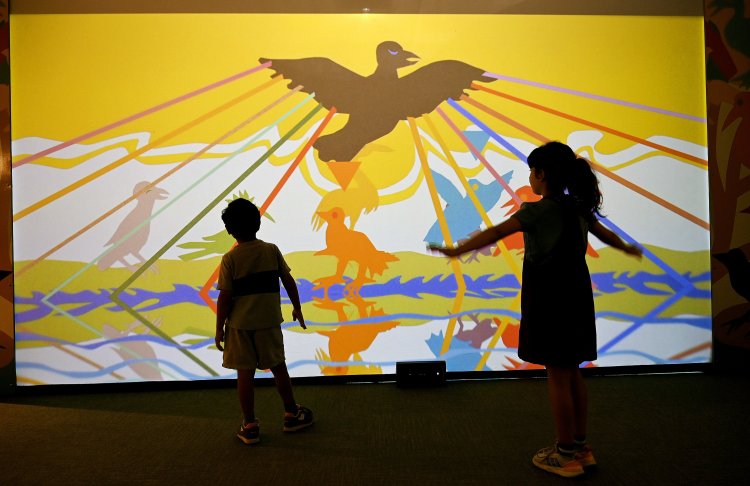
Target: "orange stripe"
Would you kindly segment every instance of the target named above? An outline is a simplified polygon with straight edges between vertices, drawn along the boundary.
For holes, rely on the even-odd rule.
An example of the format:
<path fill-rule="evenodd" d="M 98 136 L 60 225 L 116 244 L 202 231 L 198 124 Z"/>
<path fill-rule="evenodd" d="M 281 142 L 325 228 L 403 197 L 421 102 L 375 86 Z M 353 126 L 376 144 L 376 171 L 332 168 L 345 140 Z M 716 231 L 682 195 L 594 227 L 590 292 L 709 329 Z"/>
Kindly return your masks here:
<path fill-rule="evenodd" d="M 675 205 L 641 188 L 635 184 L 627 180 L 603 167 L 598 164 L 592 162 L 593 168 L 598 172 L 612 179 L 637 193 L 642 195 L 669 210 L 695 224 L 707 230 L 710 230 L 710 224 L 694 215 Z"/>
<path fill-rule="evenodd" d="M 707 342 L 702 344 L 686 350 L 680 353 L 673 355 L 668 359 L 674 360 L 683 358 L 703 350 L 711 348 L 711 342 Z"/>
<path fill-rule="evenodd" d="M 261 215 L 265 213 L 268 207 L 273 201 L 303 158 L 313 144 L 318 138 L 333 116 L 337 111 L 335 107 L 331 107 L 329 112 L 292 163 L 285 173 L 271 192 L 264 203 L 259 209 Z"/>
<path fill-rule="evenodd" d="M 519 103 L 529 106 L 572 121 L 598 129 L 635 142 L 644 145 L 648 146 L 683 159 L 691 161 L 707 167 L 707 161 L 691 155 L 632 135 L 571 115 L 553 109 L 530 101 L 521 99 L 508 94 L 497 91 L 472 82 L 472 87 L 510 100 Z"/>
<path fill-rule="evenodd" d="M 276 185 L 259 209 L 261 215 L 265 214 L 267 209 L 273 201 L 313 144 L 318 138 L 337 110 L 333 106 L 314 133 L 306 143 L 295 159 Z M 208 293 L 218 279 L 220 267 L 217 267 L 201 289 L 199 295 L 208 306 L 216 313 L 217 310 L 215 302 L 210 297 Z"/>
<path fill-rule="evenodd" d="M 200 150 L 181 163 L 153 181 L 149 186 L 127 198 L 123 201 L 87 225 L 23 267 L 16 273 L 16 277 L 21 275 L 62 248 L 82 234 L 89 230 L 142 194 L 184 167 L 191 162 L 199 157 L 217 144 L 230 136 L 291 95 L 299 91 L 302 87 L 298 86 L 270 104 L 265 107 L 237 126 Z M 260 91 L 265 87 L 261 86 L 256 91 Z"/>
<path fill-rule="evenodd" d="M 466 95 L 462 95 L 460 99 L 472 105 L 509 125 L 514 127 L 541 142 L 545 143 L 550 140 L 526 126 L 519 123 L 500 113 L 473 99 Z"/>
<path fill-rule="evenodd" d="M 705 229 L 710 229 L 710 224 L 694 215 L 677 206 L 642 188 L 594 162 L 592 162 L 593 168 L 598 172 L 604 175 L 665 208 Z M 471 99 L 464 95 L 461 101 L 465 101 L 490 114 L 508 123 L 544 143 L 549 140 L 542 135 L 535 132 L 522 124 L 515 122 L 480 103 Z"/>
<path fill-rule="evenodd" d="M 77 358 L 95 368 L 101 370 L 105 368 L 95 362 L 79 354 L 65 348 L 58 343 L 52 343 L 53 346 L 58 349 Z M 123 381 L 124 377 L 113 371 L 109 373 L 115 378 Z"/>
<path fill-rule="evenodd" d="M 107 173 L 160 144 L 224 111 L 270 85 L 282 79 L 279 75 L 260 86 L 249 91 L 242 95 L 235 98 L 215 109 L 208 112 L 194 120 L 168 133 L 160 138 L 100 169 L 84 177 L 72 184 L 16 213 L 13 218 L 13 221 L 17 221 L 49 204 Z"/>
<path fill-rule="evenodd" d="M 215 301 L 211 299 L 208 293 L 216 282 L 217 282 L 220 270 L 220 266 L 217 266 L 212 274 L 201 289 L 199 294 L 204 301 L 213 311 L 215 314 L 217 311 L 217 306 Z M 232 248 L 237 245 L 235 244 Z"/>

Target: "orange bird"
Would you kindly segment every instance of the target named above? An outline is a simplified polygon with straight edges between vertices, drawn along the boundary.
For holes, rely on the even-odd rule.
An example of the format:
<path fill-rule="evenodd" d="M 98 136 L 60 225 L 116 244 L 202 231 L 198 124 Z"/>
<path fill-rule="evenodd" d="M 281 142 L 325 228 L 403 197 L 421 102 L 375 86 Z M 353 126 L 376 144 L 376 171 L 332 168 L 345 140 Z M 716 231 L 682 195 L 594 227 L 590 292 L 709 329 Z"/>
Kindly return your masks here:
<path fill-rule="evenodd" d="M 336 257 L 338 261 L 336 273 L 332 276 L 317 280 L 318 288 L 338 282 L 343 282 L 343 275 L 347 265 L 351 261 L 356 262 L 359 266 L 355 282 L 360 283 L 372 281 L 370 277 L 381 274 L 388 266 L 388 262 L 399 260 L 393 254 L 377 250 L 367 236 L 363 233 L 349 229 L 344 223 L 345 215 L 341 208 L 336 207 L 326 211 L 321 211 L 317 214 L 327 222 L 326 237 L 326 248 L 315 253 L 315 255 L 330 255 Z"/>
<path fill-rule="evenodd" d="M 391 330 L 399 325 L 399 321 L 387 321 L 370 324 L 341 325 L 334 330 L 318 331 L 318 333 L 329 338 L 328 349 L 330 355 L 321 349 L 316 350 L 316 356 L 319 360 L 338 363 L 349 362 L 353 357 L 352 366 L 321 366 L 321 370 L 324 375 L 367 374 L 382 373 L 381 367 L 376 365 L 362 365 L 360 353 L 369 349 L 379 334 Z M 357 308 L 359 319 L 384 316 L 386 312 L 376 306 L 374 301 L 366 301 L 359 295 L 349 295 L 346 300 Z M 341 302 L 333 302 L 328 299 L 316 299 L 315 306 L 336 311 L 339 323 L 345 323 L 349 319 L 345 312 L 345 308 L 350 306 Z"/>

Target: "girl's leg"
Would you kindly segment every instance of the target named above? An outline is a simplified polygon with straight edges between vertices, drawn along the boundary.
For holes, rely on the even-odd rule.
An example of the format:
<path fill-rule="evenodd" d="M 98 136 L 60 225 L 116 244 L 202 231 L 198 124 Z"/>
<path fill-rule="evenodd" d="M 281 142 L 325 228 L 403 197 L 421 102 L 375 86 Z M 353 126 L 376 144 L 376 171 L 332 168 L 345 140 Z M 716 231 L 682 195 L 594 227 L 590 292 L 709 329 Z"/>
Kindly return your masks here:
<path fill-rule="evenodd" d="M 274 377 L 277 390 L 283 402 L 285 411 L 289 413 L 297 413 L 297 405 L 293 393 L 291 381 L 285 362 L 284 362 L 272 368 L 271 371 Z"/>
<path fill-rule="evenodd" d="M 245 369 L 243 370 L 237 370 L 237 389 L 240 405 L 243 415 L 245 424 L 251 423 L 255 420 L 254 407 L 254 379 L 255 369 Z"/>
<path fill-rule="evenodd" d="M 574 477 L 584 474 L 584 464 L 583 459 L 579 460 L 578 451 L 574 442 L 574 435 L 579 433 L 577 421 L 583 418 L 585 424 L 585 408 L 579 409 L 578 396 L 579 392 L 585 394 L 585 389 L 580 386 L 582 382 L 578 366 L 547 366 L 547 372 L 550 397 L 557 435 L 557 444 L 552 448 L 544 448 L 537 452 L 533 459 L 533 463 L 538 467 L 547 471 L 565 477 Z M 587 466 L 596 464 L 591 453 L 586 461 Z"/>
<path fill-rule="evenodd" d="M 573 393 L 573 377 L 579 368 L 547 366 L 547 372 L 551 406 L 555 423 L 558 443 L 568 445 L 572 445 L 574 441 L 574 434 L 578 432 L 576 429 L 576 408 Z"/>

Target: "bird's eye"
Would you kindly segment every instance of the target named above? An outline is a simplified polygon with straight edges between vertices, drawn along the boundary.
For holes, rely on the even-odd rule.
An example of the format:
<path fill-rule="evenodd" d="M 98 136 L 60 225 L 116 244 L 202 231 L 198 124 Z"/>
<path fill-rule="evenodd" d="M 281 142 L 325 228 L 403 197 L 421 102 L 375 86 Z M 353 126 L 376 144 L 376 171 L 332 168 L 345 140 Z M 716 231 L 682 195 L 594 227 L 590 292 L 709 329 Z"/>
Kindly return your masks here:
<path fill-rule="evenodd" d="M 389 53 L 390 54 L 394 56 L 399 54 L 399 51 L 393 51 L 389 49 L 388 51 Z"/>

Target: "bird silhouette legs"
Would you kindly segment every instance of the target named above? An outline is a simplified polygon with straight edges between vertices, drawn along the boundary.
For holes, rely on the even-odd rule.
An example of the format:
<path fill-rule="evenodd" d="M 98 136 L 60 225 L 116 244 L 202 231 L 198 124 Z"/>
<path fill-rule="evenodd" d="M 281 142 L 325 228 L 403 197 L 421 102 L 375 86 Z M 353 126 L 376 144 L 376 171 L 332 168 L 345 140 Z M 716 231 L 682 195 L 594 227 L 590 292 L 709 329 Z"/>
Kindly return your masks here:
<path fill-rule="evenodd" d="M 337 265 L 337 269 L 334 275 L 317 279 L 313 283 L 315 284 L 312 290 L 316 290 L 322 288 L 324 289 L 324 299 L 328 299 L 328 289 L 332 286 L 339 283 L 345 283 L 343 276 L 347 264 L 349 260 L 339 259 Z"/>
<path fill-rule="evenodd" d="M 359 291 L 363 285 L 375 281 L 366 275 L 367 267 L 359 263 L 359 268 L 357 276 L 352 280 L 348 282 L 345 280 L 343 275 L 349 260 L 340 260 L 338 261 L 336 273 L 333 275 L 316 279 L 312 290 L 316 290 L 322 288 L 324 289 L 324 299 L 328 299 L 328 289 L 335 284 L 344 284 L 344 296 L 359 296 Z"/>
<path fill-rule="evenodd" d="M 134 256 L 139 262 L 132 264 L 128 262 L 124 258 L 124 256 L 117 259 L 130 270 L 135 271 L 139 268 L 146 263 L 146 260 L 139 252 L 135 251 L 130 253 L 130 254 Z M 160 271 L 155 263 L 149 267 L 149 270 L 156 274 Z"/>

